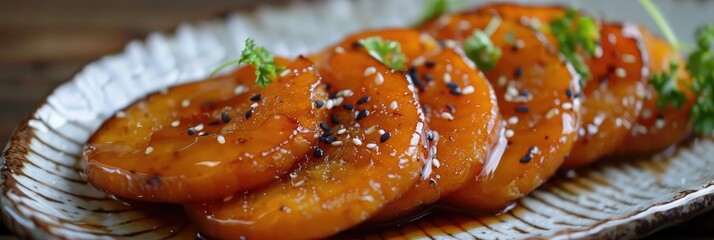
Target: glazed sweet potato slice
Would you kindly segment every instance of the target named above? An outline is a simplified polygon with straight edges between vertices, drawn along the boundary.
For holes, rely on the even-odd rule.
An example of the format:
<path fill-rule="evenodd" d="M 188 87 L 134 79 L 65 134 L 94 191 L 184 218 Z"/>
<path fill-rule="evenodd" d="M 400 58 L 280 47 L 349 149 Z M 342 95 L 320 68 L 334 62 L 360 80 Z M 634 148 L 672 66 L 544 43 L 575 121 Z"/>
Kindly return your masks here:
<path fill-rule="evenodd" d="M 452 195 L 446 197 L 446 202 L 471 209 L 480 210 L 500 210 L 512 201 L 529 193 L 552 176 L 570 151 L 575 140 L 579 119 L 579 99 L 575 97 L 580 90 L 574 72 L 543 39 L 539 32 L 518 22 L 504 20 L 490 37 L 494 45 L 502 50 L 503 55 L 495 65 L 495 69 L 483 72 L 492 85 L 498 98 L 499 109 L 503 117 L 507 122 L 504 139 L 505 150 L 500 157 L 498 153 L 486 162 L 481 172 L 468 181 Z M 431 33 L 439 40 L 454 40 L 459 44 L 476 29 L 483 29 L 493 20 L 490 15 L 467 13 L 449 16 L 427 23 L 421 28 Z"/>
<path fill-rule="evenodd" d="M 88 142 L 85 154 L 87 176 L 92 185 L 119 197 L 149 201 L 177 203 L 217 199 L 270 182 L 291 169 L 296 161 L 311 153 L 311 148 L 317 140 L 315 136 L 320 120 L 326 118 L 326 111 L 315 107 L 314 101 L 327 98 L 324 90 L 319 86 L 320 78 L 313 70 L 312 62 L 302 58 L 290 63 L 280 61 L 288 70 L 264 89 L 254 83 L 255 76 L 253 67 L 244 67 L 227 76 L 174 87 L 162 93 L 156 93 L 136 102 L 105 123 Z"/>
<path fill-rule="evenodd" d="M 582 124 L 578 131 L 579 137 L 570 155 L 563 165 L 564 169 L 584 166 L 604 156 L 612 154 L 628 135 L 639 116 L 645 93 L 646 79 L 646 59 L 639 30 L 634 25 L 613 23 L 600 23 L 600 45 L 601 51 L 593 57 L 583 56 L 591 73 L 583 89 Z M 511 4 L 492 4 L 480 8 L 474 11 L 479 14 L 496 14 L 505 19 L 515 21 L 519 21 L 532 26 L 547 24 L 556 18 L 560 18 L 565 15 L 566 9 L 555 6 L 534 6 Z M 552 35 L 547 35 L 553 45 L 557 44 Z"/>
<path fill-rule="evenodd" d="M 645 155 L 660 152 L 680 142 L 687 137 L 691 130 L 689 110 L 694 102 L 694 95 L 688 90 L 692 80 L 685 69 L 684 61 L 678 51 L 669 44 L 644 28 L 640 28 L 649 60 L 648 67 L 648 80 L 652 75 L 671 71 L 670 63 L 678 63 L 677 78 L 682 80 L 679 84 L 679 89 L 685 89 L 687 100 L 679 109 L 670 105 L 663 109 L 658 108 L 657 104 L 659 97 L 657 92 L 652 85 L 648 84 L 645 89 L 646 93 L 642 112 L 623 142 L 636 144 L 621 144 L 618 149 L 619 154 L 631 156 Z"/>
<path fill-rule="evenodd" d="M 186 211 L 204 234 L 214 239 L 235 239 L 242 237 L 249 239 L 311 239 L 327 237 L 364 221 L 388 203 L 396 199 L 413 186 L 424 166 L 425 140 L 422 136 L 425 125 L 417 98 L 404 73 L 395 71 L 386 67 L 367 54 L 365 50 L 360 47 L 330 54 L 323 67 L 328 70 L 325 79 L 330 84 L 331 98 L 325 103 L 325 107 L 331 108 L 331 117 L 321 125 L 324 130 L 319 146 L 307 160 L 301 162 L 296 170 L 282 177 L 274 184 L 221 201 L 185 205 Z"/>
<path fill-rule="evenodd" d="M 431 173 L 427 175 L 400 198 L 384 207 L 372 220 L 377 221 L 392 220 L 408 214 L 417 212 L 424 207 L 457 190 L 465 183 L 481 172 L 483 165 L 487 160 L 492 148 L 498 139 L 502 124 L 496 101 L 496 96 L 488 82 L 470 60 L 463 55 L 460 49 L 447 48 L 435 55 L 426 57 L 422 64 L 410 68 L 409 73 L 419 92 L 419 98 L 424 110 L 430 132 L 428 136 L 436 143 L 436 152 L 431 163 Z"/>

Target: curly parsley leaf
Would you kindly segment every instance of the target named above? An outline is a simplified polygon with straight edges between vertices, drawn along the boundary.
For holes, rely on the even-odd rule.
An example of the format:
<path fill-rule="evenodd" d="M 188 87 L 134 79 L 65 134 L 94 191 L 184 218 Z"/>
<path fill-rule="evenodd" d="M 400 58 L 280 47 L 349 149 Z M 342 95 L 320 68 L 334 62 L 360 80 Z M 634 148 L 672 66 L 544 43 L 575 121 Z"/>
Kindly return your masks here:
<path fill-rule="evenodd" d="M 252 65 L 255 69 L 255 73 L 256 77 L 255 81 L 260 87 L 265 88 L 279 72 L 283 70 L 283 67 L 277 67 L 273 56 L 263 47 L 258 47 L 253 39 L 247 38 L 245 42 L 245 48 L 242 52 L 240 58 L 229 61 L 216 68 L 209 76 L 212 76 L 229 66 L 237 64 L 247 64 Z"/>
<path fill-rule="evenodd" d="M 695 50 L 689 55 L 687 69 L 693 79 L 692 88 L 697 98 L 691 110 L 691 116 L 694 131 L 698 134 L 703 135 L 714 135 L 714 53 L 711 48 L 714 41 L 714 25 L 700 27 L 696 33 L 697 45 Z"/>
<path fill-rule="evenodd" d="M 490 70 L 494 69 L 497 62 L 502 54 L 501 49 L 494 46 L 491 40 L 487 34 L 483 31 L 477 29 L 473 31 L 472 35 L 465 40 L 464 45 L 464 50 L 468 58 L 472 60 L 479 68 L 490 71 Z"/>
<path fill-rule="evenodd" d="M 369 55 L 381 62 L 392 69 L 401 71 L 406 69 L 406 56 L 402 53 L 400 45 L 398 42 L 394 41 L 385 40 L 380 37 L 370 37 L 359 40 L 359 42 L 367 51 Z"/>
<path fill-rule="evenodd" d="M 427 21 L 437 17 L 447 12 L 463 7 L 464 4 L 462 0 L 425 0 L 424 7 L 421 14 L 420 20 L 417 25 L 419 25 Z"/>
<path fill-rule="evenodd" d="M 669 106 L 679 109 L 687 100 L 686 96 L 679 88 L 677 84 L 679 80 L 676 75 L 680 64 L 675 63 L 671 63 L 669 71 L 662 72 L 658 73 L 653 73 L 650 79 L 650 84 L 654 87 L 658 94 L 657 104 L 658 108 L 663 109 Z"/>
<path fill-rule="evenodd" d="M 590 72 L 582 56 L 578 52 L 580 49 L 590 56 L 596 55 L 600 34 L 597 23 L 594 18 L 586 16 L 582 16 L 576 11 L 572 9 L 568 9 L 565 13 L 563 17 L 554 19 L 548 24 L 549 31 L 556 39 L 558 44 L 559 50 L 573 66 L 578 74 L 581 75 L 583 82 L 590 77 Z"/>

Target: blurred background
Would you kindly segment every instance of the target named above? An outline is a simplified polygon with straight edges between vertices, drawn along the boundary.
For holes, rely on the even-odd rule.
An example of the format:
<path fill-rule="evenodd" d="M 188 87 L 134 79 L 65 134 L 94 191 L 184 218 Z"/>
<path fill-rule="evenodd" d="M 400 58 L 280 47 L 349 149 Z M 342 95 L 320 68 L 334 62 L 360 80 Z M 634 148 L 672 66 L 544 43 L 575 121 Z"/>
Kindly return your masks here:
<path fill-rule="evenodd" d="M 104 55 L 119 52 L 131 39 L 140 39 L 155 31 L 170 32 L 181 22 L 205 20 L 224 17 L 234 10 L 253 7 L 257 4 L 283 2 L 288 0 L 217 0 L 205 1 L 183 0 L 165 0 L 145 1 L 135 0 L 113 1 L 77 0 L 63 1 L 37 0 L 24 0 L 20 1 L 0 0 L 0 144 L 6 143 L 15 127 L 53 88 L 68 80 L 86 64 Z M 675 237 L 679 239 L 714 239 L 714 213 L 710 213 L 685 223 L 669 228 L 654 235 L 652 239 L 667 239 Z M 673 14 L 677 15 L 705 5 L 711 8 L 713 4 L 703 4 L 706 0 L 668 0 L 656 2 L 667 15 Z M 692 19 L 672 18 L 667 19 L 674 24 L 688 27 L 674 29 L 683 34 L 684 41 L 690 39 L 695 26 L 686 22 L 714 22 L 714 8 L 706 16 L 692 16 Z M 585 8 L 589 5 L 611 5 L 613 10 L 618 12 L 639 11 L 631 7 L 637 1 L 591 0 L 574 3 Z M 649 25 L 653 24 L 646 15 L 637 14 L 633 19 Z M 9 239 L 7 230 L 0 225 L 0 239 Z M 600 16 L 608 16 L 607 12 L 593 14 Z M 566 0 L 561 2 L 575 2 Z"/>

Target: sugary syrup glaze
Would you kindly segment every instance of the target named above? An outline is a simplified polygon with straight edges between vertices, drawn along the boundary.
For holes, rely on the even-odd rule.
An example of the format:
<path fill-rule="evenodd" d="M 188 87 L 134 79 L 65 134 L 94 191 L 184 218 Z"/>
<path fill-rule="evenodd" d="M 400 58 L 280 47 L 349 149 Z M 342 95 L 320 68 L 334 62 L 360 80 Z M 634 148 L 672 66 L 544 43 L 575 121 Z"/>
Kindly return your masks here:
<path fill-rule="evenodd" d="M 629 24 L 621 24 L 600 22 L 600 40 L 599 49 L 593 57 L 582 54 L 590 71 L 590 77 L 585 80 L 582 94 L 582 122 L 578 131 L 578 139 L 573 147 L 572 151 L 563 164 L 563 168 L 572 168 L 584 166 L 602 157 L 613 154 L 630 133 L 638 119 L 646 93 L 647 79 L 647 54 L 644 49 L 641 35 L 637 27 Z M 506 20 L 517 21 L 537 28 L 565 15 L 566 9 L 558 6 L 535 6 L 512 4 L 490 4 L 474 10 L 475 14 L 494 14 Z M 556 47 L 558 43 L 552 35 L 547 35 L 549 40 Z"/>
<path fill-rule="evenodd" d="M 498 98 L 499 108 L 506 122 L 504 133 L 507 145 L 503 153 L 485 164 L 482 171 L 464 185 L 460 190 L 445 198 L 446 202 L 471 209 L 492 210 L 496 211 L 535 189 L 552 176 L 569 152 L 575 140 L 579 119 L 579 101 L 577 97 L 580 92 L 577 79 L 571 69 L 548 44 L 540 33 L 525 25 L 512 21 L 503 21 L 491 36 L 494 46 L 499 47 L 503 54 L 492 71 L 484 71 L 485 76 L 491 83 Z M 476 29 L 485 29 L 493 19 L 491 15 L 464 13 L 442 17 L 426 23 L 421 28 L 430 33 L 440 40 L 451 40 L 459 44 Z"/>
<path fill-rule="evenodd" d="M 428 142 L 423 136 L 426 129 L 423 115 L 415 93 L 404 72 L 394 71 L 374 59 L 359 44 L 326 56 L 324 78 L 330 86 L 331 99 L 325 103 L 325 108 L 330 108 L 328 121 L 323 124 L 322 140 L 311 156 L 299 162 L 297 168 L 268 186 L 236 195 L 231 198 L 210 202 L 185 205 L 186 211 L 206 236 L 217 239 L 234 239 L 242 236 L 251 239 L 281 239 L 286 237 L 300 239 L 324 238 L 363 222 L 389 202 L 393 201 L 415 184 L 424 168 Z"/>
<path fill-rule="evenodd" d="M 236 192 L 268 183 L 291 169 L 297 161 L 307 155 L 311 155 L 320 121 L 326 117 L 326 110 L 314 107 L 314 101 L 327 98 L 320 84 L 320 79 L 309 60 L 300 58 L 293 62 L 277 61 L 287 68 L 284 73 L 264 89 L 253 83 L 255 76 L 253 67 L 242 68 L 227 76 L 171 88 L 164 93 L 155 93 L 133 104 L 105 123 L 88 142 L 85 154 L 87 175 L 91 185 L 122 198 L 150 201 L 175 203 L 210 200 L 229 196 Z"/>

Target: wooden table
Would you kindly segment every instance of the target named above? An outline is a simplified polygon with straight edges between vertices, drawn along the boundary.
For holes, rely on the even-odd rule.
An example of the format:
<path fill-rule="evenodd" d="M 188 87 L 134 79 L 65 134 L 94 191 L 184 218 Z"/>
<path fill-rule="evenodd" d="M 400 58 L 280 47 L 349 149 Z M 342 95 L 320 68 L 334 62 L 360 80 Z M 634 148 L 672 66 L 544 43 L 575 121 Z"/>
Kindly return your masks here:
<path fill-rule="evenodd" d="M 10 1 L 4 0 L 0 2 L 0 144 L 6 143 L 13 129 L 36 105 L 45 96 L 59 84 L 68 80 L 86 64 L 104 55 L 120 51 L 129 40 L 143 38 L 151 31 L 162 31 L 169 32 L 181 22 L 215 18 L 242 7 L 247 7 L 257 1 L 235 0 L 192 1 L 188 0 L 165 0 L 145 1 L 135 0 L 113 1 L 78 0 L 64 1 L 34 0 Z M 678 238 L 703 239 L 714 236 L 714 212 L 655 234 L 652 238 L 659 239 Z M 3 228 L 0 235 L 9 233 Z"/>

